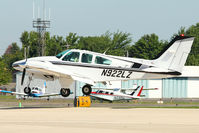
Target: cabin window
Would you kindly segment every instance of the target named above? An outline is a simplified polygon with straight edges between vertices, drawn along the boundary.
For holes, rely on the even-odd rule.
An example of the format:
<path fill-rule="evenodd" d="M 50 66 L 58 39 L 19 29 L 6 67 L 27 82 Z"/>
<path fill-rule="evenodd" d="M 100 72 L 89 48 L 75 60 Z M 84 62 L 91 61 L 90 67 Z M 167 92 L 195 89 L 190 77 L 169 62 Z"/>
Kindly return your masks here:
<path fill-rule="evenodd" d="M 93 55 L 84 53 L 83 52 L 81 62 L 84 63 L 92 63 L 92 59 Z"/>
<path fill-rule="evenodd" d="M 105 58 L 98 56 L 96 56 L 95 61 L 96 65 L 97 64 L 110 65 L 111 64 L 111 60 L 109 60 Z"/>
<path fill-rule="evenodd" d="M 113 95 L 113 92 L 109 93 L 112 95 Z"/>
<path fill-rule="evenodd" d="M 109 94 L 109 92 L 104 93 L 107 94 Z"/>
<path fill-rule="evenodd" d="M 70 52 L 66 55 L 65 56 L 62 60 L 65 61 L 75 62 L 79 62 L 79 58 L 80 54 L 79 52 Z"/>
<path fill-rule="evenodd" d="M 140 68 L 142 64 L 136 63 L 135 62 L 132 66 L 132 68 Z"/>
<path fill-rule="evenodd" d="M 56 55 L 56 57 L 60 59 L 63 55 L 69 51 L 71 50 L 66 50 Z"/>
<path fill-rule="evenodd" d="M 99 93 L 103 93 L 103 91 L 99 91 Z"/>

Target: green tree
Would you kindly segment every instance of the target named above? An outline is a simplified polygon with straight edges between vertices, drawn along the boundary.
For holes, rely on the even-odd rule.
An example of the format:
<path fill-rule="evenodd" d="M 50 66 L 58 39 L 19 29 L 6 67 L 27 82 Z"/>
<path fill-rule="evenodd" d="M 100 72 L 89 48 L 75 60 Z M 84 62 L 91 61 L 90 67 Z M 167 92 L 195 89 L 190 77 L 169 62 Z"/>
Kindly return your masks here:
<path fill-rule="evenodd" d="M 89 50 L 92 51 L 96 52 L 103 53 L 106 51 L 107 51 L 106 54 L 115 55 L 124 56 L 126 52 L 128 47 L 132 41 L 129 33 L 126 33 L 120 32 L 119 31 L 114 33 L 107 32 L 104 34 L 100 36 L 96 36 L 80 37 L 78 44 L 76 48 L 81 49 Z"/>
<path fill-rule="evenodd" d="M 127 50 L 129 45 L 131 44 L 132 40 L 130 36 L 132 34 L 128 33 L 125 33 L 118 31 L 112 34 L 112 38 L 111 43 L 109 43 L 110 50 L 106 53 L 110 53 L 112 55 L 124 56 Z"/>
<path fill-rule="evenodd" d="M 28 50 L 28 57 L 34 57 L 38 55 L 38 44 L 37 33 L 32 31 L 33 32 L 28 33 L 30 32 L 24 31 L 22 34 L 20 39 L 22 43 L 22 51 L 23 49 L 23 52 L 25 47 L 27 52 Z"/>
<path fill-rule="evenodd" d="M 11 43 L 13 44 L 9 45 L 7 49 L 6 50 L 6 51 L 2 57 L 2 60 L 7 64 L 7 68 L 11 71 L 13 70 L 12 65 L 14 62 L 19 60 L 23 59 L 23 54 L 20 48 L 16 43 Z"/>
<path fill-rule="evenodd" d="M 193 45 L 190 53 L 187 60 L 186 65 L 199 65 L 199 23 L 195 24 L 197 25 L 193 25 L 188 28 L 185 32 L 185 35 L 189 36 L 193 36 L 195 37 Z"/>
<path fill-rule="evenodd" d="M 46 45 L 46 55 L 51 56 L 53 56 L 64 50 L 64 46 L 66 43 L 64 39 L 62 38 L 64 37 L 58 36 L 54 36 L 52 37 L 45 42 L 47 42 Z"/>
<path fill-rule="evenodd" d="M 67 37 L 66 35 L 66 47 L 70 46 L 68 47 L 72 48 L 76 48 L 78 43 L 78 41 L 80 37 L 76 35 L 78 34 L 74 33 L 71 33 L 71 31 Z"/>
<path fill-rule="evenodd" d="M 145 35 L 140 38 L 135 44 L 130 47 L 129 52 L 130 57 L 142 58 L 147 59 L 154 59 L 161 51 L 167 44 L 167 42 L 161 41 L 159 40 L 158 36 L 154 34 L 149 34 L 151 35 Z"/>
<path fill-rule="evenodd" d="M 6 84 L 11 81 L 11 74 L 9 70 L 8 68 L 7 70 L 7 66 L 1 59 L 0 62 L 0 85 L 2 85 Z"/>

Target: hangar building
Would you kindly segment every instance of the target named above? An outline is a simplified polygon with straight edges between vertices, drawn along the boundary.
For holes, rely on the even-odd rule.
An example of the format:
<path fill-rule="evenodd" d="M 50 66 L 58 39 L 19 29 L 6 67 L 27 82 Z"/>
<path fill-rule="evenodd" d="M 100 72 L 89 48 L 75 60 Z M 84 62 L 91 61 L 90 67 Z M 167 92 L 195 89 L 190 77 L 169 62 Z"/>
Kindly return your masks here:
<path fill-rule="evenodd" d="M 144 86 L 144 88 L 158 88 L 158 90 L 144 90 L 143 92 L 143 96 L 144 94 L 146 98 L 199 98 L 199 67 L 197 66 L 185 66 L 181 76 L 180 77 L 168 78 L 164 79 L 146 80 L 135 80 L 121 81 L 117 81 L 113 82 L 113 86 L 112 87 L 116 88 L 120 88 L 121 87 L 125 89 L 133 88 L 134 83 L 135 84 Z M 58 81 L 56 80 L 54 81 L 50 81 L 46 82 L 47 86 L 46 92 L 49 93 L 59 93 L 61 87 Z M 78 96 L 82 96 L 81 88 L 84 86 L 84 83 L 76 81 L 71 87 L 71 91 L 74 92 L 76 89 L 76 95 Z M 23 92 L 23 88 L 28 84 L 21 85 L 21 73 L 17 73 L 16 78 L 16 91 L 19 92 Z M 43 85 L 45 81 L 43 80 L 39 80 L 35 79 L 31 81 L 30 87 L 43 87 Z M 99 88 L 106 88 L 106 86 L 102 84 L 98 84 L 94 87 Z M 26 75 L 24 82 L 26 84 L 28 80 Z M 68 98 L 73 98 L 75 94 L 71 94 Z M 50 97 L 53 98 L 64 98 L 61 96 L 57 96 L 55 97 Z"/>

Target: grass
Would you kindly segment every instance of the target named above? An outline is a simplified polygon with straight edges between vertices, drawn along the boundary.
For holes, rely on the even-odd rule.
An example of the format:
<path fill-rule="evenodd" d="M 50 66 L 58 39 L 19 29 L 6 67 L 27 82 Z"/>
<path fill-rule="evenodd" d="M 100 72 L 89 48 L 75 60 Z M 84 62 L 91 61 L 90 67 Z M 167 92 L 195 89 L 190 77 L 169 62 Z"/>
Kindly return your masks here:
<path fill-rule="evenodd" d="M 135 100 L 127 102 L 128 101 L 115 101 L 112 103 L 111 103 L 107 101 L 103 101 L 103 103 L 97 100 L 93 100 L 91 106 L 96 107 L 105 107 L 126 109 L 131 108 L 182 108 L 199 109 L 199 99 L 195 101 L 187 99 L 184 100 L 182 99 L 173 100 L 165 99 L 163 104 L 157 104 L 157 98 L 156 100 L 146 99 L 141 99 L 139 100 Z M 51 107 L 58 106 L 64 106 L 67 104 L 69 104 L 73 105 L 73 99 L 50 99 L 50 101 L 48 101 L 45 99 L 29 99 L 25 100 L 21 100 L 22 104 L 26 106 L 53 106 Z M 19 101 L 16 97 L 15 95 L 9 95 L 3 96 L 5 95 L 0 95 L 0 106 L 8 106 L 17 105 Z"/>
<path fill-rule="evenodd" d="M 111 107 L 114 109 L 125 109 L 138 108 L 162 108 L 175 109 L 199 109 L 199 106 L 131 106 L 129 107 Z"/>
<path fill-rule="evenodd" d="M 157 104 L 157 100 L 135 100 L 131 101 L 128 101 L 130 102 L 124 101 L 115 101 L 111 103 L 113 104 L 125 104 L 123 103 L 128 104 L 144 104 L 159 105 L 163 105 L 161 104 Z M 176 101 L 173 101 L 165 100 L 163 104 L 164 105 L 168 105 L 172 104 L 174 105 L 178 104 L 183 105 L 181 104 L 186 105 L 191 105 L 189 104 L 199 105 L 199 102 L 189 101 L 185 100 L 187 101 L 180 100 Z M 93 103 L 101 103 L 100 101 L 96 100 L 94 100 Z M 109 101 L 103 101 L 103 103 L 110 103 Z"/>
<path fill-rule="evenodd" d="M 16 99 L 16 96 L 12 95 L 1 95 L 0 98 L 0 100 L 7 99 Z"/>

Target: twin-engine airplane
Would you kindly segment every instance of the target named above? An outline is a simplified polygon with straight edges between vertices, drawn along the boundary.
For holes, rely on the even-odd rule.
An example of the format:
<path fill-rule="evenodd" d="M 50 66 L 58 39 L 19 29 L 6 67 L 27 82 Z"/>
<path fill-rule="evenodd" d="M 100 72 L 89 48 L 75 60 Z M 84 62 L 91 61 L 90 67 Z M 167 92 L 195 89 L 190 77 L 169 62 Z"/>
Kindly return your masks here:
<path fill-rule="evenodd" d="M 82 50 L 73 49 L 64 51 L 60 53 L 56 56 L 49 56 L 29 58 L 25 60 L 18 61 L 13 63 L 13 67 L 17 70 L 23 71 L 22 75 L 21 84 L 23 85 L 25 75 L 28 75 L 29 77 L 38 78 L 46 80 L 53 80 L 58 79 L 62 87 L 61 91 L 61 95 L 66 97 L 70 95 L 70 85 L 76 80 L 86 83 L 82 88 L 83 94 L 88 95 L 93 91 L 91 86 L 99 82 L 103 83 L 107 81 L 125 80 L 138 79 L 156 79 L 172 77 L 180 76 L 188 55 L 190 52 L 194 37 L 191 37 L 182 35 L 180 36 L 176 36 L 164 50 L 159 54 L 158 58 L 152 60 L 140 59 L 125 57 L 114 56 L 108 55 Z"/>

